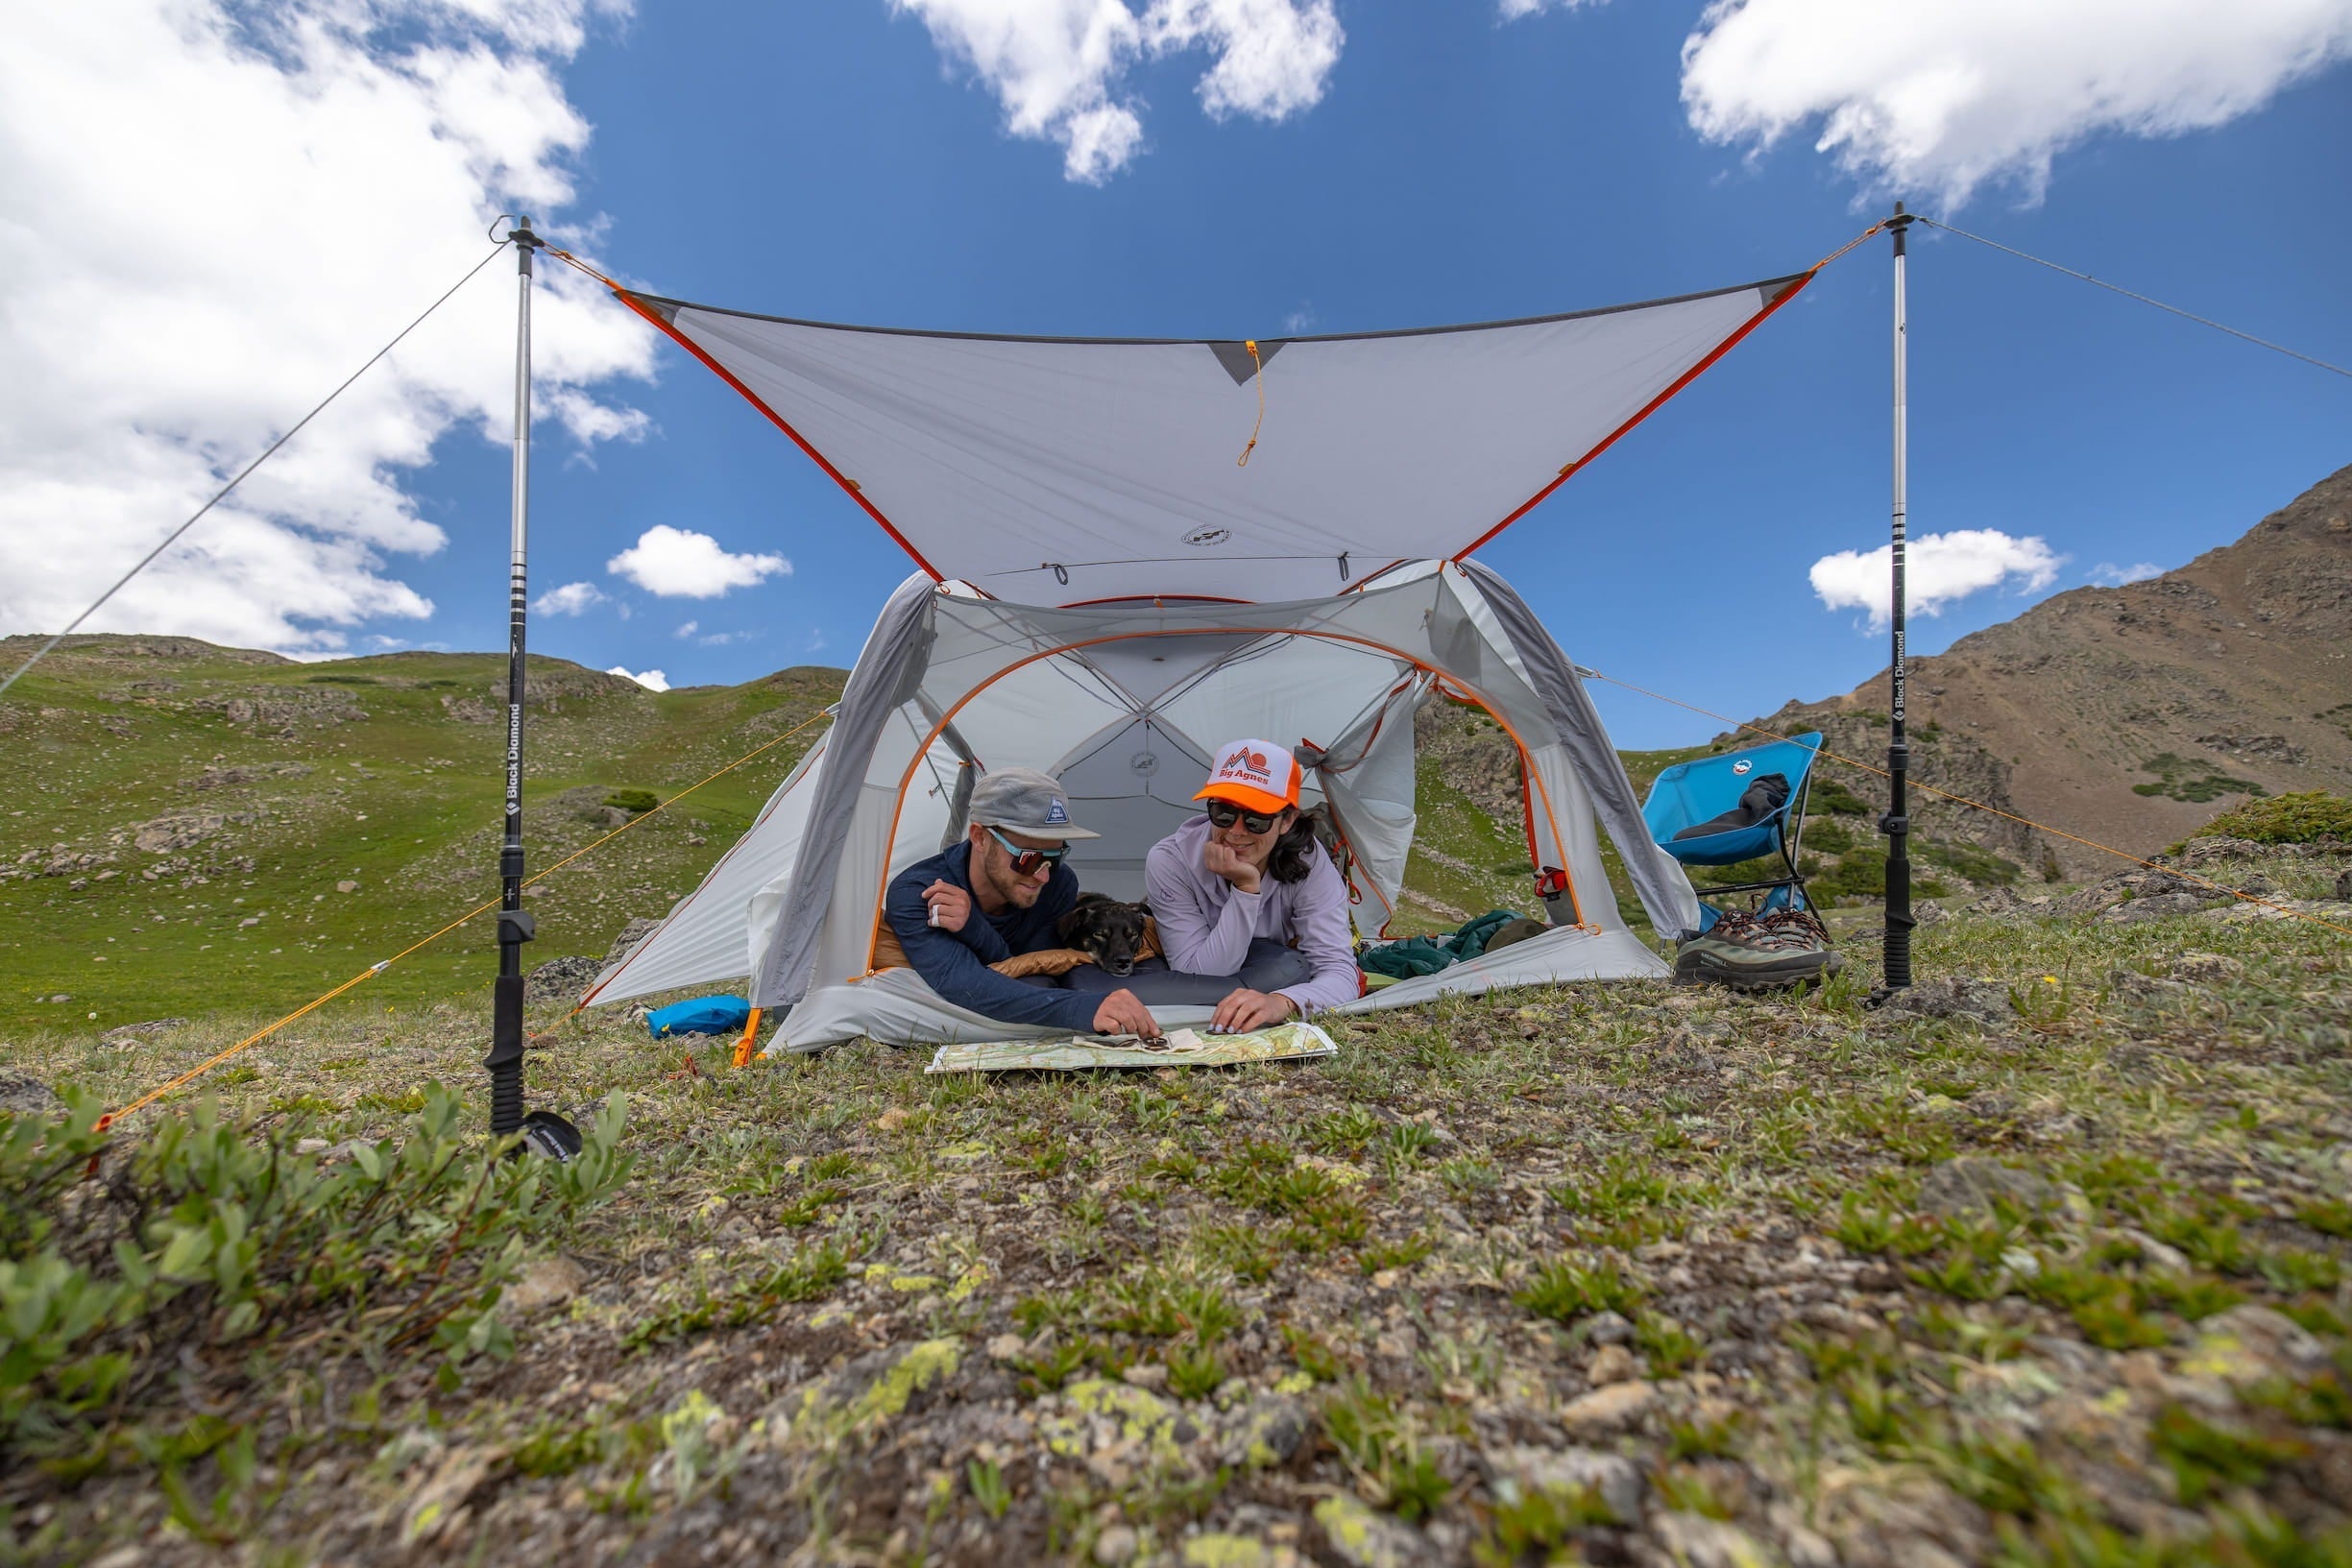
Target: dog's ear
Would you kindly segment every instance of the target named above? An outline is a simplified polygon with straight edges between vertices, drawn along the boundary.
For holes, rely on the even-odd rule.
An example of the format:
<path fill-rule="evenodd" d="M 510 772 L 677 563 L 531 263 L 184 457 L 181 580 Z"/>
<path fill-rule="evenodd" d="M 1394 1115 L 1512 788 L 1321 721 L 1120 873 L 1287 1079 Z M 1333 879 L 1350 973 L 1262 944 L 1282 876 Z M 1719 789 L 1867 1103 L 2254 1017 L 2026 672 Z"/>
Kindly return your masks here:
<path fill-rule="evenodd" d="M 1151 917 L 1152 912 L 1148 901 L 1137 901 L 1132 906 L 1138 914 L 1147 917 Z"/>
<path fill-rule="evenodd" d="M 1056 933 L 1066 946 L 1075 946 L 1074 934 L 1085 922 L 1089 911 L 1082 903 L 1057 919 L 1055 925 Z"/>

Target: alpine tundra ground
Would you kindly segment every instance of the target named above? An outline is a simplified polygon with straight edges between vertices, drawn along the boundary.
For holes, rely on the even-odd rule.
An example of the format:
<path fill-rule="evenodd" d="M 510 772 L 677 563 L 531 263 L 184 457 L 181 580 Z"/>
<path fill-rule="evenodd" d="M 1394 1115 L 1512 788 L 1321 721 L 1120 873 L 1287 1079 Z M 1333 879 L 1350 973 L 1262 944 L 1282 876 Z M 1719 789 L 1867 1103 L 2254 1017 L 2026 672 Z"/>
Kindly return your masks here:
<path fill-rule="evenodd" d="M 629 1016 L 534 1011 L 533 1099 L 601 1122 L 589 1158 L 570 1168 L 480 1159 L 482 1012 L 471 1003 L 306 1020 L 206 1080 L 217 1104 L 183 1098 L 98 1139 L 88 1116 L 237 1036 L 241 1020 L 98 1037 L 81 1026 L 18 1037 L 14 1065 L 88 1108 L 61 1124 L 27 1083 L 2 1143 L 0 1551 L 28 1562 L 1256 1563 L 2333 1564 L 2352 1562 L 2352 939 L 2312 923 L 2217 906 L 2138 873 L 2079 895 L 1926 927 L 1909 1005 L 1867 1010 L 1876 932 L 1848 927 L 1846 975 L 1814 994 L 1759 1000 L 1643 983 L 1531 990 L 1337 1025 L 1340 1055 L 1315 1064 L 1086 1076 L 926 1077 L 924 1055 L 863 1045 L 732 1071 L 720 1042 L 653 1044 Z M 2220 848 L 2200 869 L 2345 926 L 2341 854 Z"/>

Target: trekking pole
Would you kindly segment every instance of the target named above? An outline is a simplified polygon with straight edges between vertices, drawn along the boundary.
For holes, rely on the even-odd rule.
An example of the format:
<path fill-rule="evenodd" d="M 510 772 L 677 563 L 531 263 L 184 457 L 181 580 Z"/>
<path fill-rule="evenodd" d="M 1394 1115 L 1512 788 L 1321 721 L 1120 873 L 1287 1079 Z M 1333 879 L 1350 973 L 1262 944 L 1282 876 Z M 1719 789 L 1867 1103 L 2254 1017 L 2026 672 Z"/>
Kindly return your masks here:
<path fill-rule="evenodd" d="M 1899 202 L 1888 224 L 1893 245 L 1894 302 L 1892 436 L 1890 737 L 1888 750 L 1889 808 L 1879 826 L 1888 841 L 1884 889 L 1883 988 L 1890 992 L 1912 984 L 1910 940 L 1914 921 L 1910 905 L 1910 863 L 1908 855 L 1905 633 L 1905 568 L 1907 518 L 1907 397 L 1906 230 L 1914 220 Z"/>
<path fill-rule="evenodd" d="M 499 861 L 501 892 L 497 916 L 499 968 L 494 990 L 493 1041 L 484 1064 L 491 1080 L 490 1129 L 495 1138 L 524 1133 L 527 1146 L 566 1159 L 581 1147 L 576 1128 L 546 1112 L 524 1117 L 524 979 L 521 967 L 521 946 L 535 937 L 535 919 L 521 906 L 525 864 L 521 832 L 526 642 L 526 548 L 530 427 L 530 317 L 534 253 L 545 243 L 530 229 L 528 215 L 516 217 L 508 236 L 515 248 L 519 266 L 518 326 L 513 451 L 509 662 L 503 836 Z"/>

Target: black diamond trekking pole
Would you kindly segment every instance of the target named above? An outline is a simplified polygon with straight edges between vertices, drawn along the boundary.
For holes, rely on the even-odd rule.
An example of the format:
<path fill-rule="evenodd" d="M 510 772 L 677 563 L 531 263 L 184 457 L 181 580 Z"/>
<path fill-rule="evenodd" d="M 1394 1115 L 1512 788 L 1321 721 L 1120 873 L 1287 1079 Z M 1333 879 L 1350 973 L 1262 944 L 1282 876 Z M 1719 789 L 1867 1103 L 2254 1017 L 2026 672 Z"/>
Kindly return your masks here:
<path fill-rule="evenodd" d="M 1888 841 L 1884 886 L 1883 985 L 1888 991 L 1906 988 L 1912 984 L 1910 941 L 1914 921 L 1910 905 L 1910 863 L 1908 856 L 1905 634 L 1905 567 L 1907 515 L 1907 324 L 1905 283 L 1906 231 L 1913 220 L 1899 202 L 1888 224 L 1893 242 L 1894 302 L 1892 454 L 1890 736 L 1888 751 L 1889 807 L 1879 825 Z"/>

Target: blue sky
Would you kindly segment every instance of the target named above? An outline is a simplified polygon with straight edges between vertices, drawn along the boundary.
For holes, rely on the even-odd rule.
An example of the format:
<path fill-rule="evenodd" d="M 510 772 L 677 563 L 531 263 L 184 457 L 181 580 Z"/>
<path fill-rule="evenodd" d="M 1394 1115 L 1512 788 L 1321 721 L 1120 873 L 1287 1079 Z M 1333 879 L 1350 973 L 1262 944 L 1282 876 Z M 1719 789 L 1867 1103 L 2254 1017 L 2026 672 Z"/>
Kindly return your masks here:
<path fill-rule="evenodd" d="M 1010 133 L 995 84 L 946 55 L 923 16 L 870 0 L 760 7 L 707 1 L 588 16 L 575 48 L 542 49 L 546 73 L 589 133 L 550 160 L 571 184 L 554 216 L 618 275 L 670 296 L 789 315 L 972 330 L 1231 336 L 1350 330 L 1567 310 L 1709 288 L 1804 269 L 1883 212 L 1887 173 L 1816 151 L 1817 118 L 1767 147 L 1705 140 L 1685 109 L 1684 51 L 1702 8 L 1618 0 L 1506 19 L 1491 6 L 1421 0 L 1337 5 L 1346 41 L 1313 103 L 1277 120 L 1203 113 L 1194 86 L 1213 56 L 1198 48 L 1137 60 L 1109 88 L 1143 127 L 1140 151 L 1097 183 L 1067 179 L 1060 146 Z M 1826 608 L 1807 578 L 1814 561 L 1885 539 L 1890 267 L 1882 238 L 1849 255 L 1700 381 L 1487 550 L 1584 663 L 1742 716 L 1848 688 L 1883 664 L 1884 640 L 1855 608 Z M 1924 652 L 2111 567 L 2181 565 L 2352 459 L 2352 384 L 1962 241 L 1915 230 L 1911 269 L 1913 532 L 1988 529 L 2043 540 L 2062 562 L 2045 589 L 1988 588 L 1913 624 Z M 680 351 L 651 350 L 652 376 L 580 374 L 607 407 L 643 415 L 633 439 L 581 440 L 550 419 L 534 477 L 533 589 L 588 581 L 608 596 L 580 615 L 535 616 L 534 650 L 691 683 L 739 681 L 793 662 L 847 663 L 907 559 L 758 415 Z M 2352 95 L 2342 66 L 2308 75 L 2217 127 L 2153 136 L 2099 129 L 2056 151 L 2046 181 L 1999 173 L 1952 214 L 1960 225 L 2343 363 L 2352 357 L 2342 259 L 2352 246 Z M 354 652 L 384 639 L 482 649 L 503 644 L 507 456 L 477 421 L 452 415 L 386 472 L 439 549 L 375 553 L 432 614 L 355 613 L 335 624 Z M 791 571 L 710 598 L 654 596 L 605 567 L 654 525 L 707 533 L 728 551 L 788 557 Z M 376 340 L 462 267 L 392 255 L 352 330 Z M 1604 690 L 1600 701 L 1622 745 L 1682 744 L 1714 728 L 1679 711 Z M 509 349 L 494 326 L 512 289 L 503 258 L 465 339 L 433 350 L 490 367 L 451 374 L 494 390 Z M 1920 167 L 1915 207 L 1947 210 L 1954 163 Z M 570 318 L 549 314 L 540 343 L 551 354 Z"/>

